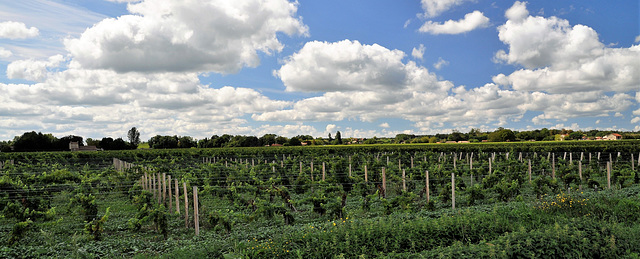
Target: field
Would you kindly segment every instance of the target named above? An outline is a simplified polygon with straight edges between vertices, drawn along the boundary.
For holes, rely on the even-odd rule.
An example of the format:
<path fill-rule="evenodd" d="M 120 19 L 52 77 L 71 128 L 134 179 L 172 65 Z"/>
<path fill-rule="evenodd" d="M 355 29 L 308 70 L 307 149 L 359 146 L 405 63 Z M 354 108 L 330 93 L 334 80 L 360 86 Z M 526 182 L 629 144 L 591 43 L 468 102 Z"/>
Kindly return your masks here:
<path fill-rule="evenodd" d="M 343 146 L 107 151 L 102 152 L 0 153 L 0 212 L 0 258 L 54 257 L 81 258 L 140 257 L 311 258 L 344 257 L 348 258 L 493 257 L 605 257 L 640 257 L 640 208 L 640 141 L 580 141 L 488 144 L 366 145 Z M 153 185 L 143 181 L 163 174 L 173 178 L 172 191 L 178 185 L 180 211 L 176 211 L 175 198 L 153 190 Z M 198 191 L 199 234 L 194 231 L 194 186 Z M 185 224 L 184 200 L 189 202 L 188 220 Z"/>

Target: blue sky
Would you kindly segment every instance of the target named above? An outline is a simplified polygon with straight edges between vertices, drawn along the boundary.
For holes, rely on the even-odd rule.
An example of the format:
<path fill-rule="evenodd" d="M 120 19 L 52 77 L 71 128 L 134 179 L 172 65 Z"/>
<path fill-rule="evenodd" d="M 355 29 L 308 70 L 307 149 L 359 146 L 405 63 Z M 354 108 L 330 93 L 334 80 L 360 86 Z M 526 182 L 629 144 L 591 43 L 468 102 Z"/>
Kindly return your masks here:
<path fill-rule="evenodd" d="M 125 137 L 128 128 L 137 127 L 145 140 L 157 134 L 186 135 L 201 138 L 223 133 L 261 136 L 265 134 L 326 136 L 339 130 L 346 137 L 394 136 L 399 133 L 430 134 L 455 130 L 466 132 L 475 127 L 488 132 L 500 127 L 518 130 L 552 128 L 640 131 L 640 7 L 638 1 L 531 1 L 429 0 L 318 1 L 256 0 L 237 1 L 211 0 L 135 0 L 85 1 L 32 0 L 0 2 L 0 139 L 10 139 L 27 131 L 41 131 L 60 136 L 72 134 L 95 138 Z"/>

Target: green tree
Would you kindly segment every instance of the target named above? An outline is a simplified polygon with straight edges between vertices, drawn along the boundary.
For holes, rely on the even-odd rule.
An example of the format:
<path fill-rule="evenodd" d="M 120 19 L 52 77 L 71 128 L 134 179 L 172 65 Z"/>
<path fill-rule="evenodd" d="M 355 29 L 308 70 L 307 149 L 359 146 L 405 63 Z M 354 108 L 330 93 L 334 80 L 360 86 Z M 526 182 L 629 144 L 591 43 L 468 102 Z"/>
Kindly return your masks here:
<path fill-rule="evenodd" d="M 136 127 L 132 127 L 128 132 L 128 137 L 129 141 L 132 145 L 137 147 L 140 143 L 140 134 Z"/>
<path fill-rule="evenodd" d="M 269 145 L 269 146 L 276 143 L 276 139 L 277 135 L 275 134 L 266 134 L 259 138 L 260 144 L 260 145 L 264 146 Z"/>
<path fill-rule="evenodd" d="M 335 136 L 335 144 L 339 145 L 343 144 L 343 141 L 342 140 L 340 131 L 337 131 L 336 135 Z"/>
<path fill-rule="evenodd" d="M 500 128 L 493 132 L 489 134 L 488 139 L 489 142 L 496 142 L 513 141 L 517 138 L 514 132 L 508 129 L 505 129 L 501 127 Z"/>

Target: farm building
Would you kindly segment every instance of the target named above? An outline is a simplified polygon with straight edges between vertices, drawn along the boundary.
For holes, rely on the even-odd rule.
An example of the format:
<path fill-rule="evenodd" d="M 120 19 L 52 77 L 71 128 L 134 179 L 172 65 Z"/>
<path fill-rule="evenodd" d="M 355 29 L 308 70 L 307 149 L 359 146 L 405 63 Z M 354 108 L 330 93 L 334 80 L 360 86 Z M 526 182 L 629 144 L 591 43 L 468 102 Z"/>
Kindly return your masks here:
<path fill-rule="evenodd" d="M 612 134 L 607 135 L 602 139 L 609 140 L 618 140 L 622 139 L 622 135 L 616 133 L 612 133 Z"/>
<path fill-rule="evenodd" d="M 69 146 L 70 151 L 74 152 L 77 151 L 98 151 L 98 148 L 95 146 L 79 146 L 79 143 L 77 142 L 71 142 L 70 141 Z"/>

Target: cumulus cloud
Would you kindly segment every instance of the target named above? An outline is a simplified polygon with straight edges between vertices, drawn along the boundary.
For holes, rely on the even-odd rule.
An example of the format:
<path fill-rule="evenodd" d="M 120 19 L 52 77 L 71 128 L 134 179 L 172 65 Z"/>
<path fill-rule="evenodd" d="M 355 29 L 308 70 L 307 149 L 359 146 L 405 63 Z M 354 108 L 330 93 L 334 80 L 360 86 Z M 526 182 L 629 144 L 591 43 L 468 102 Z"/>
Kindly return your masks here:
<path fill-rule="evenodd" d="M 581 92 L 553 93 L 542 91 L 524 91 L 516 89 L 501 88 L 499 84 L 490 83 L 483 86 L 469 89 L 463 86 L 454 87 L 451 82 L 438 80 L 436 75 L 410 61 L 403 63 L 402 58 L 406 54 L 397 50 L 390 50 L 378 45 L 365 45 L 355 41 L 346 40 L 339 42 L 309 42 L 298 52 L 289 57 L 276 73 L 282 80 L 288 91 L 321 92 L 321 95 L 300 100 L 285 109 L 253 114 L 252 119 L 259 121 L 329 121 L 358 120 L 370 122 L 386 118 L 399 118 L 414 122 L 416 127 L 424 132 L 448 126 L 457 127 L 472 127 L 478 125 L 491 125 L 502 126 L 511 121 L 521 120 L 527 112 L 542 112 L 531 121 L 537 124 L 550 124 L 550 121 L 564 121 L 571 118 L 586 117 L 603 117 L 626 111 L 634 105 L 635 96 L 625 93 L 606 94 L 602 89 Z M 390 80 L 384 75 L 392 75 L 398 80 Z M 505 75 L 501 80 L 507 80 Z"/>
<path fill-rule="evenodd" d="M 72 64 L 70 69 L 50 75 L 43 82 L 31 85 L 0 84 L 0 91 L 4 93 L 0 98 L 0 117 L 29 117 L 42 123 L 37 128 L 51 128 L 63 124 L 71 124 L 69 131 L 76 130 L 79 134 L 84 131 L 94 134 L 98 132 L 124 132 L 132 126 L 148 130 L 147 134 L 181 134 L 195 136 L 210 135 L 212 129 L 226 128 L 226 133 L 241 132 L 245 120 L 239 118 L 247 114 L 282 109 L 290 105 L 289 102 L 270 99 L 253 89 L 227 86 L 220 88 L 211 88 L 201 84 L 196 73 L 159 73 L 153 74 L 131 73 L 121 74 L 108 70 L 88 70 L 77 68 Z"/>
<path fill-rule="evenodd" d="M 400 118 L 419 123 L 433 121 L 448 122 L 458 125 L 469 125 L 476 122 L 506 121 L 508 118 L 522 116 L 523 109 L 517 107 L 523 103 L 523 94 L 515 91 L 501 90 L 496 84 L 489 84 L 483 87 L 467 90 L 463 87 L 454 88 L 451 82 L 438 80 L 436 75 L 410 61 L 406 63 L 402 62 L 403 52 L 396 50 L 390 50 L 378 45 L 363 45 L 356 41 L 345 40 L 337 43 L 317 42 L 307 43 L 298 53 L 294 53 L 276 73 L 282 80 L 288 91 L 301 91 L 324 92 L 321 96 L 312 97 L 295 102 L 291 108 L 252 115 L 252 119 L 260 121 L 338 121 L 346 119 L 353 119 L 365 121 L 374 121 L 381 118 Z M 388 74 L 397 79 L 389 81 Z"/>
<path fill-rule="evenodd" d="M 102 69 L 110 69 L 120 72 L 171 72 L 190 71 L 201 72 L 234 73 L 245 67 L 256 67 L 259 63 L 258 52 L 269 53 L 282 51 L 283 45 L 276 36 L 280 33 L 306 35 L 308 30 L 299 17 L 295 17 L 298 5 L 285 0 L 273 0 L 264 2 L 256 0 L 244 1 L 227 1 L 221 0 L 211 1 L 197 0 L 188 2 L 177 0 L 166 1 L 156 0 L 146 0 L 142 2 L 129 4 L 128 9 L 132 14 L 103 20 L 85 31 L 80 38 L 65 40 L 65 46 L 74 58 L 85 68 Z"/>
<path fill-rule="evenodd" d="M 640 123 L 640 117 L 634 117 L 630 122 L 633 124 L 638 123 Z"/>
<path fill-rule="evenodd" d="M 384 128 L 389 128 L 390 127 L 389 123 L 384 122 L 386 123 L 382 123 L 378 126 Z"/>
<path fill-rule="evenodd" d="M 439 70 L 444 66 L 445 66 L 449 65 L 449 61 L 444 60 L 442 57 L 439 57 L 438 61 L 435 63 L 433 65 L 435 69 Z"/>
<path fill-rule="evenodd" d="M 330 133 L 336 131 L 338 127 L 336 126 L 338 125 L 332 124 L 328 124 L 325 128 L 325 132 L 326 132 Z"/>
<path fill-rule="evenodd" d="M 634 42 L 639 43 L 640 41 L 640 35 L 636 36 L 635 40 L 634 41 Z"/>
<path fill-rule="evenodd" d="M 7 58 L 12 56 L 14 54 L 9 50 L 5 49 L 1 47 L 0 48 L 0 58 Z"/>
<path fill-rule="evenodd" d="M 424 45 L 423 44 L 419 44 L 421 45 L 417 48 L 413 48 L 411 55 L 416 59 L 418 59 L 422 60 L 426 49 Z"/>
<path fill-rule="evenodd" d="M 520 22 L 526 18 L 529 14 L 529 13 L 526 7 L 526 2 L 524 2 L 516 1 L 511 8 L 508 9 L 505 13 L 505 17 L 509 20 L 516 22 Z"/>
<path fill-rule="evenodd" d="M 442 13 L 469 0 L 421 0 L 421 4 L 424 11 L 424 16 L 428 18 L 436 17 Z"/>
<path fill-rule="evenodd" d="M 24 79 L 32 81 L 41 81 L 45 79 L 49 73 L 49 68 L 54 68 L 59 66 L 65 59 L 62 55 L 57 55 L 50 57 L 47 61 L 30 59 L 28 60 L 20 60 L 10 63 L 7 67 L 6 73 L 8 78 L 13 79 Z"/>
<path fill-rule="evenodd" d="M 412 62 L 406 64 L 401 60 L 405 57 L 405 53 L 399 50 L 390 50 L 377 44 L 369 45 L 364 45 L 357 41 L 345 40 L 338 42 L 321 42 L 317 41 L 307 42 L 302 49 L 287 59 L 282 67 L 275 74 L 283 81 L 287 91 L 320 92 L 351 91 L 380 91 L 399 90 L 409 87 L 420 88 L 441 89 L 443 85 L 435 84 L 436 78 L 425 69 Z"/>
<path fill-rule="evenodd" d="M 0 38 L 15 39 L 23 39 L 35 37 L 39 36 L 39 30 L 34 27 L 27 28 L 27 27 L 23 22 L 7 21 L 5 22 L 0 22 Z"/>
<path fill-rule="evenodd" d="M 609 48 L 599 41 L 598 35 L 592 28 L 582 25 L 571 26 L 567 20 L 554 17 L 546 18 L 538 16 L 528 16 L 525 3 L 517 2 L 505 13 L 509 19 L 505 24 L 498 27 L 500 40 L 509 46 L 509 51 L 500 50 L 496 53 L 494 60 L 525 67 L 508 75 L 500 74 L 493 78 L 494 82 L 503 85 L 510 85 L 513 89 L 523 91 L 542 91 L 552 93 L 567 93 L 579 91 L 607 91 L 624 92 L 636 90 L 640 82 L 640 51 L 640 45 L 635 45 L 628 48 Z"/>
<path fill-rule="evenodd" d="M 476 11 L 466 14 L 464 18 L 456 21 L 452 20 L 449 20 L 443 23 L 439 23 L 431 21 L 428 21 L 424 24 L 423 24 L 419 30 L 420 32 L 434 34 L 456 34 L 465 33 L 474 30 L 478 28 L 483 28 L 488 27 L 489 23 L 489 19 L 481 12 L 476 10 Z"/>

